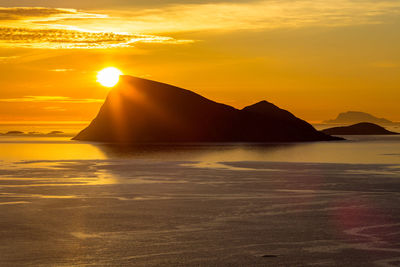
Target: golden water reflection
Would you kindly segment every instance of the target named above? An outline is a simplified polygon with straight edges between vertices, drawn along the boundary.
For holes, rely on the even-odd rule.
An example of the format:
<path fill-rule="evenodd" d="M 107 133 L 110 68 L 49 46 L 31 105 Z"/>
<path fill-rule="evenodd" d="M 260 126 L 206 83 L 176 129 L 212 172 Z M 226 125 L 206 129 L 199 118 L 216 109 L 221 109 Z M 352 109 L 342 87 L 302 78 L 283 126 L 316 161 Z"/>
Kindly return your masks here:
<path fill-rule="evenodd" d="M 263 144 L 241 143 L 217 143 L 195 144 L 157 144 L 137 145 L 94 143 L 71 141 L 68 137 L 59 138 L 55 137 L 41 138 L 0 137 L 0 161 L 6 162 L 25 161 L 68 160 L 95 160 L 118 159 L 144 159 L 174 161 L 193 161 L 204 162 L 208 164 L 232 161 L 260 161 L 283 162 L 308 162 L 331 163 L 354 163 L 377 164 L 397 164 L 400 159 L 400 136 L 374 137 L 361 137 L 353 136 L 351 140 L 345 141 L 326 142 Z"/>
<path fill-rule="evenodd" d="M 96 146 L 86 143 L 72 142 L 69 137 L 63 137 L 59 138 L 55 137 L 27 138 L 11 137 L 0 137 L 0 160 L 7 161 L 32 160 L 57 160 L 78 159 L 82 160 L 95 159 L 105 159 L 107 158 L 101 150 Z"/>

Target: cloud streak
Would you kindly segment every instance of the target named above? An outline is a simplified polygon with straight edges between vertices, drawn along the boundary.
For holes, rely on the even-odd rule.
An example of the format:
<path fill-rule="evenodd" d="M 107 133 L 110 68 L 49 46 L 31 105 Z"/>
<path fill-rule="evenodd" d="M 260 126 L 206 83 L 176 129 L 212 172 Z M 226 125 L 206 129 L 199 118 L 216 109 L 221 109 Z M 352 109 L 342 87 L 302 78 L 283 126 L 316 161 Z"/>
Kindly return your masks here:
<path fill-rule="evenodd" d="M 179 44 L 193 42 L 189 40 L 177 40 L 171 37 L 145 34 L 134 34 L 129 32 L 107 31 L 102 30 L 94 31 L 60 22 L 79 21 L 80 26 L 93 20 L 97 23 L 99 19 L 107 19 L 108 15 L 104 14 L 90 13 L 78 11 L 74 9 L 44 8 L 0 8 L 0 19 L 3 25 L 0 29 L 0 47 L 42 48 L 49 49 L 101 49 L 123 47 L 131 47 L 137 43 Z"/>
<path fill-rule="evenodd" d="M 344 26 L 381 23 L 385 20 L 384 16 L 400 14 L 400 1 L 344 0 L 277 0 L 273 1 L 259 1 L 247 3 L 189 4 L 177 5 L 161 9 L 149 9 L 133 12 L 108 13 L 112 16 L 131 17 L 123 27 L 134 28 L 140 31 L 157 33 L 170 32 L 214 30 L 243 30 L 262 29 L 295 28 L 311 26 Z"/>
<path fill-rule="evenodd" d="M 63 96 L 23 96 L 25 97 L 13 98 L 6 98 L 0 99 L 0 102 L 19 103 L 27 102 L 46 103 L 75 103 L 79 104 L 84 103 L 103 103 L 104 99 L 81 98 L 74 98 Z"/>
<path fill-rule="evenodd" d="M 177 40 L 171 37 L 167 37 L 152 35 L 139 35 L 108 32 L 94 32 L 73 30 L 53 29 L 37 29 L 0 27 L 0 47 L 10 47 L 35 48 L 58 49 L 75 49 L 79 48 L 84 49 L 100 49 L 120 47 L 130 47 L 137 43 L 151 43 L 174 44 L 189 43 L 189 40 Z"/>
<path fill-rule="evenodd" d="M 0 19 L 3 25 L 0 29 L 0 47 L 9 47 L 68 49 L 99 49 L 125 47 L 131 47 L 138 43 L 179 44 L 194 42 L 191 40 L 179 40 L 165 35 L 182 32 L 257 30 L 264 30 L 284 28 L 296 28 L 316 26 L 323 27 L 333 27 L 385 23 L 389 18 L 400 15 L 400 2 L 387 0 L 375 1 L 369 0 L 272 0 L 237 3 L 230 3 L 180 4 L 168 6 L 163 8 L 115 10 L 89 11 L 84 12 L 74 9 L 44 8 L 0 8 Z"/>
<path fill-rule="evenodd" d="M 9 63 L 9 62 L 14 60 L 20 58 L 20 56 L 0 56 L 0 64 L 5 63 Z"/>
<path fill-rule="evenodd" d="M 18 20 L 31 18 L 46 17 L 50 17 L 56 15 L 64 15 L 68 14 L 70 15 L 76 13 L 76 10 L 61 9 L 53 8 L 49 8 L 35 7 L 31 8 L 27 7 L 16 7 L 14 8 L 0 8 L 0 20 Z"/>
<path fill-rule="evenodd" d="M 67 72 L 74 71 L 74 69 L 52 69 L 48 71 L 57 72 Z"/>
<path fill-rule="evenodd" d="M 38 20 L 42 19 L 47 20 L 74 19 L 81 19 L 102 18 L 106 18 L 109 16 L 105 14 L 101 14 L 82 12 L 75 9 L 52 8 L 40 7 L 21 7 L 1 8 L 0 6 L 0 20 L 11 20 L 9 21 L 18 20 Z"/>

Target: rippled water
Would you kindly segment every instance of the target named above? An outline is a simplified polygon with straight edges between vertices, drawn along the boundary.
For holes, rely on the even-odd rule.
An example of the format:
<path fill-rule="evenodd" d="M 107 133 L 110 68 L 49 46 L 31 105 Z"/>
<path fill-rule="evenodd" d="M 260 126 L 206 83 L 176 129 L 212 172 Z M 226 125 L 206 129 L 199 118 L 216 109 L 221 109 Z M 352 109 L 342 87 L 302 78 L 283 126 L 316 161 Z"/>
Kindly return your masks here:
<path fill-rule="evenodd" d="M 128 146 L 74 142 L 64 137 L 12 137 L 0 136 L 0 265 L 9 266 L 31 265 L 52 266 L 91 265 L 132 266 L 199 266 L 322 266 L 396 266 L 400 259 L 400 136 L 351 136 L 348 141 L 286 144 L 199 144 Z"/>

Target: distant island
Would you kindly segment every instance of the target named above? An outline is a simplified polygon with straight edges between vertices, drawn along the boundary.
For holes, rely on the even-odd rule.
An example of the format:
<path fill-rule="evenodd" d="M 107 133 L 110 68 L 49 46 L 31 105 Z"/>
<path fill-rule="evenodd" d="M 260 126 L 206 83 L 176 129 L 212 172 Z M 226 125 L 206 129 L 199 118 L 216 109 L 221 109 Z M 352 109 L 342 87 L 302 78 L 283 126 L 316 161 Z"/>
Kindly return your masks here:
<path fill-rule="evenodd" d="M 97 116 L 89 125 L 72 139 L 77 140 L 125 143 L 140 143 L 159 142 L 163 143 L 186 142 L 292 142 L 342 140 L 341 138 L 333 137 L 322 132 L 316 130 L 308 123 L 296 117 L 292 114 L 266 101 L 262 101 L 240 110 L 230 106 L 212 101 L 191 91 L 166 84 L 149 80 L 124 75 L 117 86 L 111 90 Z"/>
<path fill-rule="evenodd" d="M 339 114 L 336 119 L 323 121 L 325 122 L 322 123 L 335 124 L 352 124 L 364 122 L 375 123 L 375 124 L 386 125 L 394 124 L 395 123 L 391 121 L 384 118 L 379 118 L 367 113 L 358 111 L 348 111 Z"/>
<path fill-rule="evenodd" d="M 360 123 L 349 126 L 329 128 L 321 131 L 323 132 L 330 135 L 393 135 L 398 134 L 400 133 L 391 132 L 380 126 L 372 123 L 362 122 L 364 123 Z"/>
<path fill-rule="evenodd" d="M 0 133 L 0 136 L 22 136 L 27 137 L 25 136 L 36 137 L 41 137 L 45 136 L 52 137 L 66 137 L 70 136 L 61 131 L 56 130 L 48 133 L 34 132 L 30 132 L 26 133 L 22 131 L 13 130 L 5 133 Z"/>

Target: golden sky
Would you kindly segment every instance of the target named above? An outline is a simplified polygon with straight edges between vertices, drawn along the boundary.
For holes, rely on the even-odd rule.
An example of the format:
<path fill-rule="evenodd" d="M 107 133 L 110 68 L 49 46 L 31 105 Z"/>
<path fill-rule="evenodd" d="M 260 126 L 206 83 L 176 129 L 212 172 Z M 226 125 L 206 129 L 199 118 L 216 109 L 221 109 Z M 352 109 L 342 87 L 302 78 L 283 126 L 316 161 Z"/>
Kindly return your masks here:
<path fill-rule="evenodd" d="M 340 112 L 351 110 L 364 111 L 396 121 L 400 120 L 400 0 L 307 0 L 237 1 L 129 0 L 68 1 L 54 0 L 0 0 L 0 121 L 89 121 L 95 116 L 109 89 L 96 83 L 96 72 L 105 67 L 114 66 L 126 74 L 168 83 L 195 91 L 211 99 L 240 108 L 265 99 L 311 122 L 334 118 Z"/>

